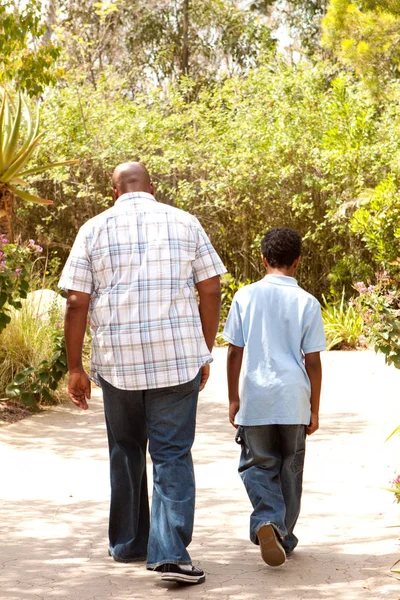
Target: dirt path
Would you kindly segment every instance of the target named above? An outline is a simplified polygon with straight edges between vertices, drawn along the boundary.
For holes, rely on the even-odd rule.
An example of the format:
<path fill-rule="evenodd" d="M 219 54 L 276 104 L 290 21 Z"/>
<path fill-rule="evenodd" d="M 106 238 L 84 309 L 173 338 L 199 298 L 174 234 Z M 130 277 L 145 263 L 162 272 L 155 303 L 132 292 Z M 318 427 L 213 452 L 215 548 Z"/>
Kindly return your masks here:
<path fill-rule="evenodd" d="M 400 577 L 390 572 L 390 567 L 400 556 L 399 535 L 400 507 L 393 504 L 393 496 L 380 487 L 387 485 L 400 458 L 399 438 L 385 444 L 384 439 L 400 420 L 400 373 L 383 365 L 383 361 L 370 353 L 329 353 L 324 356 L 324 386 L 321 430 L 308 441 L 303 508 L 297 529 L 300 545 L 293 557 L 280 569 L 271 569 L 261 561 L 258 549 L 248 541 L 249 502 L 236 471 L 239 449 L 233 440 L 233 430 L 226 419 L 225 350 L 217 348 L 211 381 L 200 401 L 197 436 L 194 452 L 198 490 L 195 535 L 191 548 L 192 559 L 206 570 L 206 584 L 187 588 L 159 582 L 158 576 L 145 570 L 143 565 L 124 565 L 113 562 L 107 555 L 108 463 L 100 395 L 97 390 L 88 413 L 82 413 L 68 406 L 0 429 L 1 534 L 0 557 L 0 599 L 5 600 L 128 600 L 153 598 L 225 600 L 370 599 L 400 600 Z"/>

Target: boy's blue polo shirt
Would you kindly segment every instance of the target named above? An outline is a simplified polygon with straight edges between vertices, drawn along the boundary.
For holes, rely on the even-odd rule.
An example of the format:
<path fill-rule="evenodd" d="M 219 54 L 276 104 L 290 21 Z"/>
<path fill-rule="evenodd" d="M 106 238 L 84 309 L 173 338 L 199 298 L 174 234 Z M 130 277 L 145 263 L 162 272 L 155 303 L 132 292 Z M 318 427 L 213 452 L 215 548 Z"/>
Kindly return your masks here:
<path fill-rule="evenodd" d="M 235 294 L 223 333 L 224 338 L 233 345 L 245 347 L 242 370 L 242 382 L 240 396 L 240 409 L 236 416 L 235 424 L 248 426 L 272 424 L 310 424 L 310 383 L 304 365 L 304 354 L 325 350 L 326 344 L 320 306 L 315 298 L 298 286 L 296 279 L 282 275 L 268 274 L 260 281 L 242 288 Z"/>

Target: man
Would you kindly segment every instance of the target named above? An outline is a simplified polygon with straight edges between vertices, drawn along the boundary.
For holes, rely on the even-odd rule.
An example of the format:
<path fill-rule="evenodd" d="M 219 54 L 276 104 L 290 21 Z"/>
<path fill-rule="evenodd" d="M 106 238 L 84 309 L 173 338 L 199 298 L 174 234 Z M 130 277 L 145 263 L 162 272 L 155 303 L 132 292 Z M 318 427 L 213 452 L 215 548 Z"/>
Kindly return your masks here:
<path fill-rule="evenodd" d="M 91 378 L 102 387 L 110 455 L 111 495 L 109 530 L 109 554 L 118 562 L 147 561 L 147 569 L 161 571 L 162 580 L 201 584 L 205 579 L 204 571 L 193 566 L 187 550 L 193 531 L 195 487 L 191 450 L 194 439 L 197 399 L 208 378 L 211 353 L 218 325 L 220 305 L 220 276 L 225 269 L 198 220 L 185 212 L 156 201 L 148 172 L 141 163 L 125 163 L 115 169 L 112 180 L 115 205 L 83 225 L 79 232 L 58 285 L 68 291 L 65 332 L 70 377 L 68 388 L 71 401 L 85 411 L 90 397 L 90 381 L 82 366 L 82 345 L 89 310 L 92 336 Z M 146 472 L 146 453 L 147 439 L 152 460 L 154 483 L 150 524 Z M 194 294 L 197 287 L 199 306 Z"/>

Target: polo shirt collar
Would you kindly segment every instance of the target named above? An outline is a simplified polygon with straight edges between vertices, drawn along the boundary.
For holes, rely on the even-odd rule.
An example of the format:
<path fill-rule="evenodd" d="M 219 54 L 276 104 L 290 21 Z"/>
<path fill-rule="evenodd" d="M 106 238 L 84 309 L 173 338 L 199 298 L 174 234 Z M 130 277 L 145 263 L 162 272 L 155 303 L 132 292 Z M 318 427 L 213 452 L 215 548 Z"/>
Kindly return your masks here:
<path fill-rule="evenodd" d="M 298 285 L 297 281 L 295 278 L 287 276 L 275 274 L 268 274 L 264 277 L 264 281 L 269 283 L 273 283 L 278 285 L 291 286 L 297 287 Z"/>
<path fill-rule="evenodd" d="M 117 205 L 123 202 L 129 201 L 148 200 L 156 202 L 156 200 L 153 195 L 145 192 L 139 191 L 141 192 L 130 192 L 123 194 L 119 197 L 115 203 L 115 205 Z"/>

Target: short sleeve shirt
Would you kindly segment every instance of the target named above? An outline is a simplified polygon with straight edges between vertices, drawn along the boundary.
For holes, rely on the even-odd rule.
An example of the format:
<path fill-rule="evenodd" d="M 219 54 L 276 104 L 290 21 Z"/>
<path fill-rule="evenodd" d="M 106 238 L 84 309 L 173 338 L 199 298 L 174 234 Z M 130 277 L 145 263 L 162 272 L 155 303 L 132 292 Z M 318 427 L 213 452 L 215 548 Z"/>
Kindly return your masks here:
<path fill-rule="evenodd" d="M 226 272 L 223 264 L 198 220 L 186 212 L 156 201 L 152 195 L 142 192 L 125 194 L 119 198 L 113 207 L 84 224 L 78 234 L 58 284 L 61 288 L 91 294 L 90 323 L 92 339 L 91 377 L 99 384 L 99 375 L 117 388 L 135 390 L 168 387 L 187 382 L 195 377 L 200 367 L 212 360 L 204 339 L 195 292 L 195 284 Z"/>
<path fill-rule="evenodd" d="M 310 384 L 304 364 L 304 354 L 325 350 L 326 344 L 320 306 L 316 299 L 298 286 L 297 282 L 294 278 L 272 274 L 258 282 L 241 288 L 234 297 L 224 330 L 224 338 L 231 344 L 245 348 L 244 354 L 240 398 L 240 409 L 236 416 L 236 424 L 241 425 L 296 424 L 310 424 Z"/>

